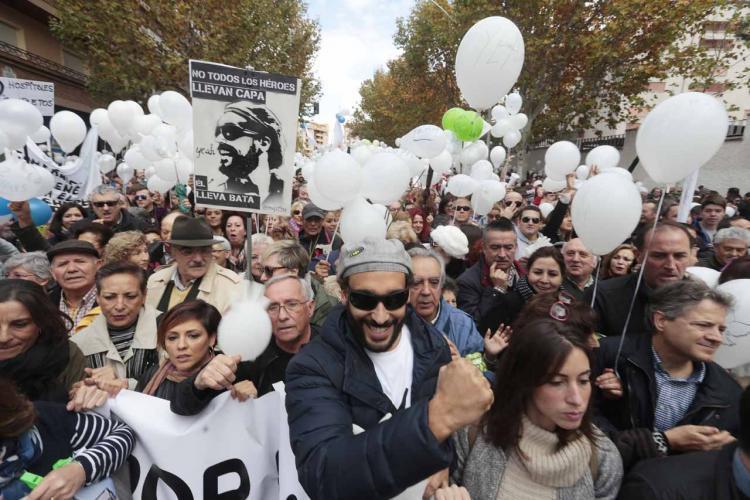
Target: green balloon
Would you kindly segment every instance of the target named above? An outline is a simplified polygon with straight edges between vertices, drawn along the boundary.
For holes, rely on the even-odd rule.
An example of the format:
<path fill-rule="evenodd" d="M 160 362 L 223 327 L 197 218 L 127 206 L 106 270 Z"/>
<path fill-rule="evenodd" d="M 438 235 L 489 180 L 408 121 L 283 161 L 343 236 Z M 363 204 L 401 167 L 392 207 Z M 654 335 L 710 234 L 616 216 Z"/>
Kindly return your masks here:
<path fill-rule="evenodd" d="M 455 121 L 453 131 L 459 140 L 466 142 L 474 141 L 480 137 L 483 127 L 483 121 L 480 115 L 473 111 L 462 111 L 462 114 Z"/>
<path fill-rule="evenodd" d="M 453 131 L 455 127 L 456 120 L 465 112 L 462 108 L 454 107 L 445 112 L 442 118 L 442 125 L 443 129 Z"/>

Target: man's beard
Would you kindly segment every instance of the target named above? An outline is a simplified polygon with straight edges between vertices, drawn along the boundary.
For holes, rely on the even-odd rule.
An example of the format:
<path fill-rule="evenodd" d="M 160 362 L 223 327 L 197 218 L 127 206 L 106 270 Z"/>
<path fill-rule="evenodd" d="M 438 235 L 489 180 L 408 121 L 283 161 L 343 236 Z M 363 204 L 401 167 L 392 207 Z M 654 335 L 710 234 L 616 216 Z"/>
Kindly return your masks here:
<path fill-rule="evenodd" d="M 346 310 L 347 320 L 356 341 L 364 348 L 372 352 L 385 352 L 391 349 L 398 339 L 399 339 L 402 327 L 405 321 L 405 315 L 402 319 L 395 321 L 392 320 L 383 324 L 379 324 L 371 320 L 366 319 L 358 320 L 351 314 L 350 306 L 346 306 Z M 389 326 L 393 325 L 393 331 L 390 338 L 385 346 L 381 347 L 379 346 L 375 347 L 368 345 L 363 326 L 365 324 L 372 326 Z"/>
<path fill-rule="evenodd" d="M 220 142 L 217 149 L 221 152 L 225 153 L 229 156 L 229 160 L 224 156 L 220 157 L 220 172 L 230 178 L 242 178 L 246 177 L 250 174 L 258 167 L 259 161 L 259 154 L 251 148 L 246 155 L 242 155 L 233 147 L 225 143 Z"/>

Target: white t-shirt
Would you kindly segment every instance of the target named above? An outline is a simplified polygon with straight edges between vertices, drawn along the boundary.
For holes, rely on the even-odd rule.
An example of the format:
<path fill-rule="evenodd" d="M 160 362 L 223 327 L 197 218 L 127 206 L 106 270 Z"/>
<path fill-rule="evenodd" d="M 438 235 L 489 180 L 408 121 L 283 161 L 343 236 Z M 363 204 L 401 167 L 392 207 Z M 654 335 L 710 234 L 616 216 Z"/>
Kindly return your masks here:
<path fill-rule="evenodd" d="M 410 408 L 413 365 L 414 357 L 410 332 L 405 324 L 401 330 L 401 334 L 397 347 L 390 351 L 377 353 L 364 349 L 373 363 L 376 374 L 384 393 L 392 402 L 396 408 L 400 408 L 406 393 L 405 408 Z"/>

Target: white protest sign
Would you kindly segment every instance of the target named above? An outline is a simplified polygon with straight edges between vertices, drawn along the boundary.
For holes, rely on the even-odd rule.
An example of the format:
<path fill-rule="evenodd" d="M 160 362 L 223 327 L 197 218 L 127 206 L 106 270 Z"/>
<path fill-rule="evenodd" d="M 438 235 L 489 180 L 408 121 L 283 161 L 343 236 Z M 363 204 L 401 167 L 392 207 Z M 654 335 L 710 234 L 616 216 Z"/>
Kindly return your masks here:
<path fill-rule="evenodd" d="M 0 77 L 0 99 L 8 99 L 12 98 L 19 99 L 29 102 L 38 109 L 43 116 L 52 116 L 54 113 L 54 83 L 40 81 Z"/>
<path fill-rule="evenodd" d="M 228 392 L 217 397 L 198 415 L 190 417 L 179 416 L 170 411 L 169 401 L 130 391 L 122 391 L 110 404 L 110 410 L 135 431 L 137 442 L 130 459 L 131 481 L 135 488 L 133 498 L 146 500 L 216 498 L 225 493 L 228 497 L 263 500 L 286 499 L 292 496 L 298 499 L 308 499 L 298 481 L 289 439 L 283 392 L 272 392 L 258 399 L 241 403 L 232 399 Z"/>
<path fill-rule="evenodd" d="M 190 60 L 190 79 L 193 113 L 193 158 L 195 169 L 195 202 L 202 206 L 251 212 L 289 215 L 290 211 L 301 85 L 299 78 L 255 71 L 202 61 Z"/>

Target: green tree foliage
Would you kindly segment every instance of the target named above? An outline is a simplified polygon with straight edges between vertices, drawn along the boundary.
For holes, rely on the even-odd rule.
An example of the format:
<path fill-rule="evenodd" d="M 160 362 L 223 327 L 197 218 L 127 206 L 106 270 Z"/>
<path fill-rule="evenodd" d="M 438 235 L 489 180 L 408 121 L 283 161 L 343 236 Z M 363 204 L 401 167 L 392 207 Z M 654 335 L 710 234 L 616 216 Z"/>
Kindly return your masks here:
<path fill-rule="evenodd" d="M 525 39 L 525 62 L 517 87 L 525 99 L 523 111 L 530 117 L 523 144 L 540 139 L 558 139 L 573 136 L 601 122 L 612 127 L 648 106 L 642 96 L 650 81 L 661 80 L 676 74 L 696 77 L 699 87 L 706 88 L 739 56 L 736 50 L 718 51 L 685 43 L 703 33 L 708 15 L 720 11 L 731 0 L 548 0 L 435 0 L 418 2 L 407 19 L 399 20 L 394 42 L 404 52 L 383 71 L 361 84 L 361 107 L 355 112 L 354 133 L 391 142 L 415 126 L 425 123 L 439 124 L 443 112 L 453 106 L 464 106 L 453 73 L 456 52 L 463 34 L 481 18 L 496 15 L 507 17 L 517 24 Z"/>
<path fill-rule="evenodd" d="M 90 72 L 90 92 L 104 103 L 116 99 L 135 99 L 143 101 L 154 92 L 170 89 L 179 90 L 188 95 L 188 59 L 200 59 L 241 67 L 250 65 L 257 70 L 296 76 L 302 78 L 302 107 L 316 99 L 321 89 L 312 72 L 312 62 L 319 48 L 320 30 L 316 21 L 307 18 L 306 6 L 302 0 L 237 0 L 229 3 L 223 0 L 96 0 L 58 0 L 56 5 L 61 16 L 51 24 L 53 32 L 63 44 L 86 55 Z"/>

